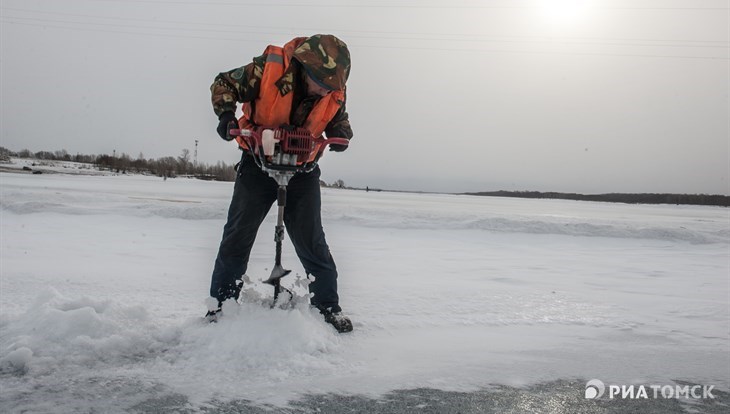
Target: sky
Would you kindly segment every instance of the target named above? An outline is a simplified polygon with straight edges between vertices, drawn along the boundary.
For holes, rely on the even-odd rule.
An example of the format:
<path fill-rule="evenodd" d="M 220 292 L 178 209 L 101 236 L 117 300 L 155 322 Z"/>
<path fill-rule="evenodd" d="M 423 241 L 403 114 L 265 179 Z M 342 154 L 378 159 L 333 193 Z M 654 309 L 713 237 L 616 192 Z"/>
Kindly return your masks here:
<path fill-rule="evenodd" d="M 347 106 L 355 136 L 347 152 L 329 154 L 321 160 L 324 181 L 343 180 L 347 185 L 397 190 L 452 192 L 504 190 L 525 190 L 593 193 L 618 192 L 660 192 L 730 194 L 730 0 L 512 0 L 453 1 L 213 0 L 1 0 L 0 15 L 0 145 L 15 151 L 66 150 L 70 153 L 143 155 L 147 157 L 179 156 L 183 149 L 197 150 L 198 161 L 235 163 L 241 156 L 234 143 L 223 142 L 216 134 L 217 119 L 211 108 L 209 87 L 216 74 L 247 64 L 269 44 L 282 44 L 294 37 L 322 33 L 335 34 L 348 44 L 352 57 Z"/>

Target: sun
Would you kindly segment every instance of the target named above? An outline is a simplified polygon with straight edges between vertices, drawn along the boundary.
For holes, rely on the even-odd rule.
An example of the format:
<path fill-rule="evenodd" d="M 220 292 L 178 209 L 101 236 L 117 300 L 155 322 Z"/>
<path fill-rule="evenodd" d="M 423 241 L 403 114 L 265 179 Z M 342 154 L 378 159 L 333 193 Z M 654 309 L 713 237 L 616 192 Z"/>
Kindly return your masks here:
<path fill-rule="evenodd" d="M 578 23 L 585 18 L 588 13 L 590 0 L 536 0 L 537 7 L 542 20 L 549 24 L 557 26 L 566 26 Z"/>

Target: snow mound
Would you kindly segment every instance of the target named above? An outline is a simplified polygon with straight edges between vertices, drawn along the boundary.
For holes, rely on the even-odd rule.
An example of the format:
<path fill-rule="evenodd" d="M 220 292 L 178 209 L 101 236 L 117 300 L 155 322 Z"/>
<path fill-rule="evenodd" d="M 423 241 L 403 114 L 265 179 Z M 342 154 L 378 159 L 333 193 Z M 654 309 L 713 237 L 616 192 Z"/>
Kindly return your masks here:
<path fill-rule="evenodd" d="M 188 321 L 181 331 L 174 348 L 158 359 L 145 372 L 158 372 L 155 378 L 196 402 L 236 398 L 244 389 L 247 398 L 266 398 L 272 385 L 279 384 L 290 390 L 289 382 L 300 383 L 313 376 L 326 377 L 342 370 L 347 364 L 337 352 L 346 340 L 325 323 L 319 312 L 309 306 L 309 295 L 303 282 L 291 301 L 272 307 L 269 295 L 259 293 L 255 288 L 246 288 L 242 293 L 241 304 L 230 300 L 223 304 L 222 314 L 217 323 L 208 324 L 196 319 Z"/>
<path fill-rule="evenodd" d="M 89 368 L 99 364 L 117 364 L 137 361 L 162 351 L 170 340 L 165 331 L 156 329 L 145 309 L 141 307 L 126 307 L 110 301 L 99 301 L 85 297 L 73 299 L 64 297 L 50 287 L 22 314 L 13 318 L 5 317 L 1 324 L 3 335 L 0 339 L 0 373 L 47 375 L 74 367 L 83 366 Z"/>
<path fill-rule="evenodd" d="M 218 323 L 208 324 L 201 315 L 188 318 L 175 325 L 162 325 L 142 306 L 124 306 L 114 301 L 64 297 L 53 289 L 47 289 L 24 313 L 14 317 L 4 316 L 0 324 L 3 334 L 0 340 L 0 377 L 9 384 L 4 393 L 10 400 L 19 401 L 28 381 L 51 381 L 59 391 L 69 391 L 85 381 L 94 382 L 100 378 L 123 382 L 126 389 L 138 382 L 153 384 L 164 394 L 179 393 L 196 404 L 234 399 L 244 390 L 249 399 L 273 384 L 304 381 L 311 376 L 326 376 L 342 369 L 345 360 L 335 355 L 343 340 L 322 318 L 316 310 L 310 309 L 307 295 L 299 295 L 285 308 L 262 306 L 266 299 L 252 290 L 247 293 L 248 303 L 237 304 L 231 301 L 224 303 L 223 314 Z"/>

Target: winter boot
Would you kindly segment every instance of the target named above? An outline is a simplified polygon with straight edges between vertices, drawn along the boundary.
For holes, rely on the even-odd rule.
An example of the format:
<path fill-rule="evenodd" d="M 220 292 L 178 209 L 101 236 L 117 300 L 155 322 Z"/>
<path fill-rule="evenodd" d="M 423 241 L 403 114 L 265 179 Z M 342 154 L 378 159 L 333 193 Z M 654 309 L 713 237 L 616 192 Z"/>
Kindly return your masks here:
<path fill-rule="evenodd" d="M 353 331 L 353 326 L 351 320 L 340 312 L 323 311 L 325 322 L 330 324 L 336 329 L 338 333 L 345 333 Z"/>
<path fill-rule="evenodd" d="M 221 309 L 219 308 L 215 310 L 209 310 L 205 316 L 205 321 L 209 323 L 217 323 L 218 319 L 221 314 Z"/>
<path fill-rule="evenodd" d="M 222 304 L 226 299 L 218 300 L 217 308 L 213 310 L 209 310 L 205 316 L 205 320 L 210 323 L 216 323 L 221 315 L 222 308 Z M 240 280 L 236 280 L 234 288 L 229 291 L 229 295 L 227 295 L 227 298 L 232 298 L 237 301 L 238 301 L 241 291 L 243 287 L 243 280 L 238 279 Z"/>

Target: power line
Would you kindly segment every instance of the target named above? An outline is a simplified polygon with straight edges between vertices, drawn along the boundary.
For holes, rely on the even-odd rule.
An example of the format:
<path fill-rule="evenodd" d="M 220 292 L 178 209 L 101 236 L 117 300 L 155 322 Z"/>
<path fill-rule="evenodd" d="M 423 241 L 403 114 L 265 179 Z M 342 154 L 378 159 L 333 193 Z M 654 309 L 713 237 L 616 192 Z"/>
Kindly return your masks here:
<path fill-rule="evenodd" d="M 211 40 L 218 40 L 242 42 L 252 42 L 261 43 L 255 40 L 214 37 L 193 36 L 181 34 L 150 33 L 116 30 L 97 29 L 80 27 L 72 27 L 59 25 L 40 23 L 28 23 L 16 22 L 8 20 L 3 15 L 0 20 L 4 20 L 6 23 L 15 25 L 36 27 L 64 29 L 68 30 L 103 33 L 110 33 L 155 37 L 180 38 Z"/>
<path fill-rule="evenodd" d="M 700 56 L 659 55 L 637 54 L 604 53 L 584 52 L 567 52 L 545 51 L 525 51 L 490 49 L 436 48 L 431 47 L 427 48 L 421 47 L 409 47 L 407 48 L 395 46 L 375 46 L 361 45 L 358 47 L 370 48 L 393 49 L 418 50 L 439 51 L 479 52 L 494 53 L 519 54 L 573 55 L 580 56 L 599 56 L 622 57 L 666 58 L 694 59 L 713 60 L 726 60 L 730 61 L 730 58 L 722 57 Z"/>
<path fill-rule="evenodd" d="M 630 57 L 659 58 L 689 59 L 710 60 L 730 60 L 730 58 L 723 57 L 701 56 L 663 55 L 635 54 L 604 53 L 584 52 L 566 52 L 544 51 L 491 49 L 457 48 L 413 47 L 390 46 L 374 45 L 351 45 L 351 46 L 367 48 L 388 49 L 440 51 L 461 52 L 497 53 L 516 54 L 547 54 L 589 56 Z M 158 37 L 187 38 L 209 40 L 220 40 L 240 42 L 258 42 L 254 40 L 195 36 L 175 34 L 145 33 L 116 30 L 95 29 L 89 28 L 63 26 L 51 24 L 35 23 L 26 23 L 10 21 L 3 15 L 0 19 L 5 21 L 10 24 L 38 27 L 49 27 L 70 30 L 127 34 L 143 36 Z"/>
<path fill-rule="evenodd" d="M 309 8 L 313 7 L 328 8 L 385 8 L 424 9 L 534 9 L 535 5 L 509 6 L 461 5 L 440 5 L 436 6 L 432 5 L 405 5 L 395 4 L 379 5 L 365 4 L 319 3 L 304 4 L 300 3 L 249 3 L 237 2 L 209 1 L 202 2 L 196 1 L 154 0 L 96 0 L 99 2 L 113 2 L 136 3 L 188 5 L 223 6 L 256 7 L 285 7 L 298 8 L 305 7 Z M 676 10 L 707 11 L 726 10 L 730 10 L 728 7 L 633 7 L 599 6 L 590 8 L 598 10 L 665 10 L 669 11 Z"/>
<path fill-rule="evenodd" d="M 117 27 L 135 29 L 164 30 L 181 30 L 190 31 L 207 32 L 230 33 L 241 33 L 228 30 L 204 29 L 195 29 L 176 27 L 155 27 L 139 25 L 120 24 L 108 23 L 80 22 L 63 20 L 59 20 L 36 18 L 19 17 L 11 16 L 2 16 L 3 19 L 10 19 L 30 21 L 44 22 L 64 24 L 75 24 L 95 26 L 113 27 Z M 264 34 L 278 34 L 276 33 L 261 33 Z"/>
<path fill-rule="evenodd" d="M 709 45 L 687 45 L 665 44 L 660 45 L 654 44 L 643 44 L 620 42 L 573 41 L 538 40 L 502 40 L 480 36 L 474 37 L 469 37 L 469 35 L 449 35 L 452 36 L 464 36 L 460 39 L 451 38 L 450 39 L 435 37 L 428 35 L 430 37 L 393 37 L 383 33 L 386 36 L 364 36 L 360 35 L 352 37 L 365 39 L 388 40 L 403 40 L 416 41 L 420 40 L 439 41 L 480 42 L 505 43 L 529 43 L 548 44 L 593 45 L 616 46 L 643 47 L 699 48 L 712 48 L 727 49 L 727 46 Z M 6 21 L 19 20 L 55 23 L 77 25 L 75 24 L 107 27 L 111 26 L 124 28 L 156 30 L 180 30 L 202 32 L 224 33 L 239 34 L 242 32 L 254 33 L 260 35 L 264 34 L 281 35 L 285 33 L 277 32 L 268 32 L 240 30 L 233 31 L 229 30 L 214 29 L 155 27 L 137 25 L 106 23 L 83 22 L 37 18 L 6 16 L 2 16 Z M 133 21 L 136 19 L 130 19 L 126 21 Z M 423 34 L 411 34 L 420 36 Z M 142 21 L 149 21 L 147 18 Z"/>
<path fill-rule="evenodd" d="M 379 34 L 389 36 L 394 35 L 417 36 L 430 36 L 428 40 L 460 40 L 439 38 L 436 36 L 465 37 L 472 37 L 496 41 L 501 38 L 512 39 L 546 39 L 551 42 L 567 43 L 563 39 L 569 39 L 568 42 L 579 40 L 606 42 L 662 42 L 685 43 L 707 43 L 730 44 L 730 41 L 712 40 L 653 39 L 639 38 L 627 38 L 563 37 L 516 36 L 512 35 L 492 36 L 463 33 L 434 33 L 390 31 L 357 30 L 347 29 L 337 29 L 324 32 L 334 32 Z M 45 14 L 87 18 L 158 23 L 211 26 L 222 27 L 237 27 L 236 33 L 244 32 L 261 33 L 259 29 L 270 30 L 280 30 L 306 32 L 315 32 L 322 31 L 322 28 L 279 28 L 268 26 L 259 26 L 247 25 L 246 28 L 257 29 L 253 31 L 248 31 L 235 24 L 192 22 L 188 21 L 130 18 L 114 16 L 104 16 L 59 12 L 51 12 L 5 7 L 0 7 L 1 10 L 6 10 L 34 14 Z M 91 24 L 86 22 L 68 22 L 70 23 Z M 276 33 L 266 32 L 266 34 L 282 34 Z M 185 30 L 196 30 L 186 27 Z M 12 16 L 5 17 L 16 18 Z"/>

